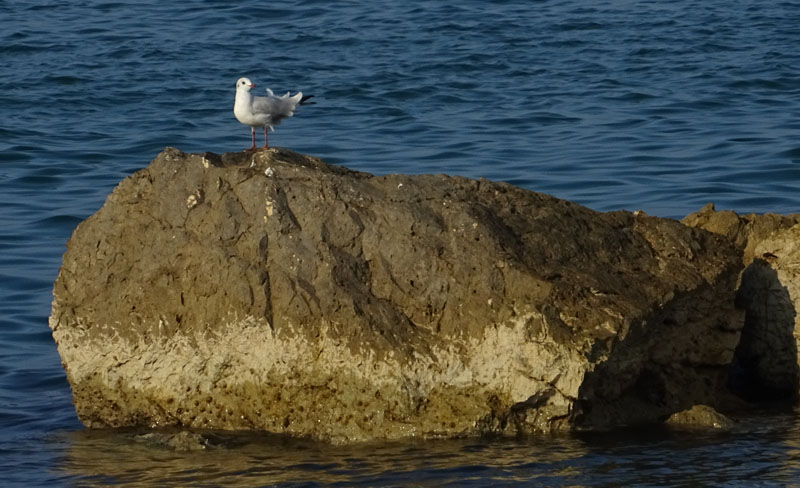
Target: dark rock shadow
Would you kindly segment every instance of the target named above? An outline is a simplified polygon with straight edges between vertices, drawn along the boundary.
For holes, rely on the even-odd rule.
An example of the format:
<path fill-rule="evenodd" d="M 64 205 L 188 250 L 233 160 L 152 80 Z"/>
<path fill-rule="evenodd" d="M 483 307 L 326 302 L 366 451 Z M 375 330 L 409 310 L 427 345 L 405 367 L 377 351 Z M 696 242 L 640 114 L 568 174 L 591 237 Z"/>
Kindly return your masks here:
<path fill-rule="evenodd" d="M 579 429 L 592 430 L 650 423 L 664 419 L 669 415 L 698 404 L 706 404 L 725 410 L 749 407 L 733 401 L 731 392 L 754 406 L 779 407 L 792 406 L 799 401 L 800 374 L 796 341 L 794 335 L 796 311 L 788 290 L 779 280 L 778 274 L 766 258 L 755 260 L 743 273 L 735 296 L 735 308 L 745 311 L 745 324 L 737 336 L 738 340 L 727 345 L 718 342 L 740 331 L 731 325 L 699 326 L 705 320 L 709 320 L 707 308 L 693 308 L 692 303 L 712 304 L 713 294 L 697 289 L 690 298 L 677 296 L 670 307 L 658 311 L 644 321 L 648 326 L 635 329 L 609 352 L 609 358 L 585 376 L 573 414 L 574 425 Z M 736 346 L 730 365 L 704 361 L 718 357 Z M 685 321 L 698 323 L 694 328 L 674 327 Z"/>
<path fill-rule="evenodd" d="M 609 356 L 584 377 L 572 415 L 573 426 L 578 430 L 602 430 L 626 426 L 650 424 L 662 421 L 672 414 L 698 404 L 714 404 L 727 383 L 729 363 L 725 356 L 729 357 L 737 342 L 741 314 L 730 304 L 730 311 L 716 310 L 721 296 L 731 296 L 736 289 L 736 281 L 719 285 L 727 287 L 726 293 L 709 284 L 692 291 L 678 294 L 665 307 L 655 307 L 649 315 L 635 321 L 626 336 L 605 353 Z"/>
<path fill-rule="evenodd" d="M 759 403 L 797 403 L 800 383 L 796 341 L 793 334 L 796 314 L 793 302 L 786 287 L 782 285 L 776 272 L 765 259 L 756 259 L 744 271 L 736 298 L 736 306 L 746 310 L 745 322 L 732 364 L 729 379 L 730 390 L 750 402 Z"/>

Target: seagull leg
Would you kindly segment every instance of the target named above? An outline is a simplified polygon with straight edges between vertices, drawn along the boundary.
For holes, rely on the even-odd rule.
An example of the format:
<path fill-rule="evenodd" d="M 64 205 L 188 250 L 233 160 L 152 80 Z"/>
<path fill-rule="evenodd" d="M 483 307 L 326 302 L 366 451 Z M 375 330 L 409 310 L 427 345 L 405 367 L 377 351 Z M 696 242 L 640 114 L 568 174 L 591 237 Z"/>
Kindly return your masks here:
<path fill-rule="evenodd" d="M 268 128 L 266 125 L 264 128 L 264 135 L 265 143 L 264 148 L 267 149 L 269 148 L 268 141 L 267 132 L 268 134 Z"/>
<path fill-rule="evenodd" d="M 255 131 L 254 127 L 251 127 L 251 136 L 252 146 L 249 148 L 245 150 L 247 151 L 252 151 L 256 150 L 255 139 Z"/>

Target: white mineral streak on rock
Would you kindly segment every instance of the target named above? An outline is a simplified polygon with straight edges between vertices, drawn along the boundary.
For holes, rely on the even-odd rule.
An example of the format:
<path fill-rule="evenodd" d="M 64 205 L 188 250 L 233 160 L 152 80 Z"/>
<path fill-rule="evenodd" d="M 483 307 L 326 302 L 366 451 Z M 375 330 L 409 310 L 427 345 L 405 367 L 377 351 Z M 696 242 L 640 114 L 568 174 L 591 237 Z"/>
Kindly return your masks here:
<path fill-rule="evenodd" d="M 534 318 L 532 314 L 505 325 L 488 326 L 482 340 L 471 339 L 460 347 L 433 348 L 431 356 L 416 355 L 409 363 L 394 357 L 378 358 L 369 350 L 354 352 L 344 344 L 330 338 L 325 327 L 319 339 L 313 341 L 296 334 L 275 335 L 262 319 L 232 320 L 224 329 L 226 334 L 212 333 L 187 337 L 179 334 L 130 342 L 116 335 L 101 341 L 93 340 L 79 327 L 68 331 L 57 328 L 54 333 L 64 363 L 69 365 L 68 374 L 73 385 L 96 380 L 107 394 L 124 385 L 126 390 L 133 390 L 150 404 L 169 398 L 174 409 L 198 396 L 215 395 L 219 389 L 275 382 L 285 388 L 293 384 L 300 388 L 317 378 L 348 378 L 351 383 L 404 396 L 392 413 L 393 419 L 379 419 L 370 429 L 386 438 L 436 434 L 436 430 L 424 431 L 425 424 L 435 424 L 436 409 L 431 412 L 432 419 L 397 418 L 405 411 L 407 415 L 420 402 L 444 388 L 452 387 L 455 392 L 449 401 L 457 401 L 461 393 L 474 394 L 488 393 L 508 398 L 512 403 L 523 402 L 532 395 L 554 386 L 558 392 L 549 403 L 567 413 L 583 379 L 585 362 L 574 353 L 537 342 L 525 342 L 527 320 Z M 367 440 L 363 432 L 353 432 L 350 437 L 335 428 L 317 432 L 320 438 L 335 442 Z M 160 419 L 154 419 L 153 425 L 175 423 L 181 414 L 166 407 Z M 462 419 L 463 429 L 473 428 L 489 411 L 473 410 L 475 416 Z M 227 428 L 245 428 L 251 425 L 234 421 Z M 237 397 L 238 404 L 247 405 L 253 398 Z M 190 422 L 188 426 L 203 427 L 202 423 Z M 252 417 L 254 412 L 243 412 L 243 417 Z"/>

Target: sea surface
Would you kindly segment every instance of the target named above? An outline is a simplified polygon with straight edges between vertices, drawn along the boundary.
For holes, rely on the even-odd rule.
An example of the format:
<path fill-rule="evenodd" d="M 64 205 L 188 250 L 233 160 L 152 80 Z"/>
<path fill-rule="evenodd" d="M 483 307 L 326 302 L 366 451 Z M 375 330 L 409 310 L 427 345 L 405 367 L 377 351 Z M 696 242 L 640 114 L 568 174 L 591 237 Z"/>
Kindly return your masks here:
<path fill-rule="evenodd" d="M 263 435 L 215 433 L 206 451 L 178 452 L 141 442 L 141 432 L 85 431 L 75 416 L 70 392 L 48 325 L 52 287 L 68 237 L 78 223 L 98 209 L 111 189 L 124 177 L 144 167 L 167 145 L 189 152 L 235 152 L 250 145 L 250 131 L 233 118 L 234 81 L 248 75 L 258 88 L 314 94 L 318 104 L 304 107 L 270 136 L 270 143 L 371 173 L 443 173 L 500 180 L 581 203 L 597 210 L 642 210 L 657 216 L 680 218 L 709 202 L 739 212 L 800 212 L 800 1 L 476 1 L 196 1 L 0 0 L 0 486 L 490 486 L 526 483 L 535 486 L 800 486 L 800 422 L 794 414 L 752 416 L 726 434 L 680 434 L 651 429 L 587 436 L 404 442 L 337 448 Z"/>

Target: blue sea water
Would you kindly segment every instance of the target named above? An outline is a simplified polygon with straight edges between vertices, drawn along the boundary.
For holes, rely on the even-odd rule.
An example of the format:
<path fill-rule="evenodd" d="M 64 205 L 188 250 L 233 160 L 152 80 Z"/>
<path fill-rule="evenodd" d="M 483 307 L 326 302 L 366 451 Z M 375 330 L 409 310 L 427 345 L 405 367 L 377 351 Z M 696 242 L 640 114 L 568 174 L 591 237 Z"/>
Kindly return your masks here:
<path fill-rule="evenodd" d="M 127 484 L 145 486 L 317 486 L 476 486 L 527 483 L 541 486 L 800 485 L 800 422 L 792 415 L 746 419 L 730 435 L 678 435 L 657 431 L 599 436 L 392 443 L 339 449 L 271 437 L 219 434 L 215 449 L 181 454 L 140 445 L 132 432 L 85 431 L 76 419 L 67 383 L 47 323 L 52 289 L 66 241 L 76 224 L 98 209 L 117 182 L 145 165 L 167 145 L 189 152 L 240 150 L 250 145 L 249 130 L 231 115 L 235 80 L 241 75 L 278 92 L 301 90 L 318 98 L 271 134 L 269 142 L 366 172 L 443 173 L 495 179 L 569 199 L 599 210 L 629 209 L 677 219 L 709 202 L 740 212 L 799 212 L 800 201 L 800 2 L 796 1 L 500 1 L 423 2 L 227 1 L 0 0 L 0 484 L 10 486 Z"/>

